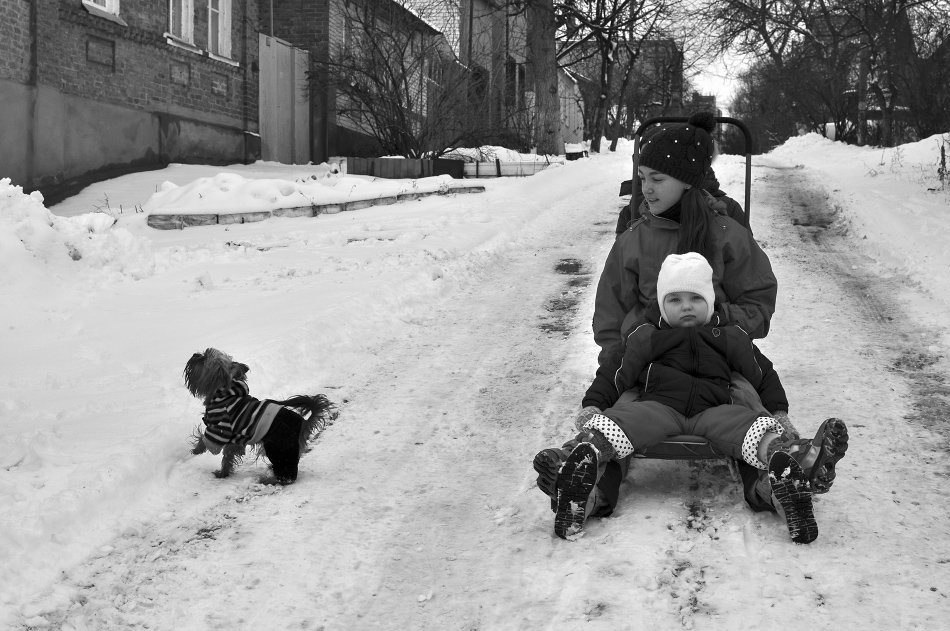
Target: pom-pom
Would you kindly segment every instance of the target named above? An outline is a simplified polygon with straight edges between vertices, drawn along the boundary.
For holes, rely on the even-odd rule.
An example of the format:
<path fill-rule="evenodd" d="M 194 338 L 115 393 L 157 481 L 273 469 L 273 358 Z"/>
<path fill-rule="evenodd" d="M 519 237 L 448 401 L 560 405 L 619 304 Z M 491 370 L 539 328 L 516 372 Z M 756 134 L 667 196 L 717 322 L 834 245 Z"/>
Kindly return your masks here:
<path fill-rule="evenodd" d="M 690 124 L 703 129 L 708 133 L 712 133 L 716 125 L 715 117 L 711 112 L 705 111 L 700 111 L 691 115 L 688 120 L 688 124 Z"/>

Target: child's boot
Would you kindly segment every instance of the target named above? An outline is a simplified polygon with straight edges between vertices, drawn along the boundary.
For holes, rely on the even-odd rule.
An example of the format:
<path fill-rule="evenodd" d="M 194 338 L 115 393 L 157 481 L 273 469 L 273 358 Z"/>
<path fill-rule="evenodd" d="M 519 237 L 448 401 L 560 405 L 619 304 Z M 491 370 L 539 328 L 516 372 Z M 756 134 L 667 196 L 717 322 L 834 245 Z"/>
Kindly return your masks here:
<path fill-rule="evenodd" d="M 843 458 L 848 448 L 848 431 L 845 423 L 841 419 L 828 418 L 819 428 L 814 438 L 810 439 L 786 440 L 780 437 L 773 441 L 768 448 L 769 462 L 775 453 L 785 453 L 791 456 L 802 469 L 810 489 L 814 493 L 825 493 L 829 491 L 835 479 L 835 464 Z"/>
<path fill-rule="evenodd" d="M 554 529 L 557 536 L 564 539 L 572 540 L 581 534 L 587 518 L 593 510 L 596 503 L 596 485 L 598 478 L 599 461 L 597 449 L 590 443 L 583 442 L 577 445 L 567 458 L 560 470 L 556 484 L 555 517 Z"/>
<path fill-rule="evenodd" d="M 542 450 L 534 457 L 533 466 L 538 475 L 537 480 L 537 486 L 544 493 L 552 498 L 552 510 L 555 509 L 556 493 L 556 484 L 558 473 L 572 450 L 578 443 L 577 439 L 570 441 L 560 448 L 550 448 Z"/>
<path fill-rule="evenodd" d="M 616 452 L 611 444 L 603 434 L 597 429 L 582 429 L 576 437 L 567 442 L 560 448 L 550 448 L 542 450 L 534 457 L 533 466 L 538 475 L 537 486 L 547 495 L 551 498 L 551 509 L 556 511 L 557 481 L 559 472 L 570 454 L 581 442 L 590 442 L 602 453 L 604 461 L 611 459 Z"/>
<path fill-rule="evenodd" d="M 796 459 L 786 452 L 777 451 L 769 458 L 769 476 L 773 495 L 779 504 L 785 517 L 789 533 L 794 542 L 806 544 L 815 540 L 818 535 L 818 529 L 813 510 L 812 496 L 808 479 Z"/>

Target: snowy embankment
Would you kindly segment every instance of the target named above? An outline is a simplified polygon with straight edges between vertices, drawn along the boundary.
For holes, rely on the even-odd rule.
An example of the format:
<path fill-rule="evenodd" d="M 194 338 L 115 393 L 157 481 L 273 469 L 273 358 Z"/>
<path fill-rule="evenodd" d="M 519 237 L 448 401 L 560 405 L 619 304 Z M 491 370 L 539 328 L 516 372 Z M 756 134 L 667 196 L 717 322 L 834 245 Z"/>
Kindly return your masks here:
<path fill-rule="evenodd" d="M 28 205 L 26 214 L 0 212 L 1 262 L 12 297 L 0 320 L 0 408 L 5 429 L 0 444 L 0 626 L 75 629 L 216 629 L 266 626 L 336 629 L 732 628 L 791 620 L 809 628 L 936 628 L 947 615 L 950 562 L 940 431 L 919 414 L 921 391 L 899 360 L 912 352 L 934 375 L 944 374 L 946 342 L 932 326 L 950 294 L 942 286 L 945 192 L 928 193 L 899 169 L 871 175 L 860 164 L 880 159 L 874 153 L 805 137 L 755 161 L 752 226 L 780 278 L 779 304 L 770 336 L 762 343 L 789 389 L 793 419 L 806 434 L 828 415 L 842 416 L 852 427 L 853 444 L 833 491 L 815 505 L 821 534 L 812 546 L 794 546 L 777 516 L 749 513 L 724 468 L 655 461 L 637 464 L 613 518 L 594 522 L 578 543 L 553 538 L 547 501 L 534 487 L 529 461 L 537 449 L 563 439 L 597 357 L 589 326 L 595 281 L 613 237 L 619 181 L 629 178 L 629 151 L 574 162 L 524 180 L 486 180 L 487 192 L 323 216 L 162 232 L 146 229 L 142 213 L 121 213 L 116 224 L 82 215 L 64 222 L 8 187 L 0 191 L 4 207 Z M 264 465 L 246 462 L 229 481 L 214 480 L 215 457 L 187 455 L 187 438 L 202 412 L 181 384 L 181 369 L 192 351 L 218 346 L 251 365 L 251 391 L 267 397 L 319 390 L 341 405 L 341 415 L 302 462 L 301 479 L 292 487 L 271 490 L 255 483 Z M 156 190 L 156 172 L 108 195 L 113 207 L 134 208 Z M 873 200 L 901 194 L 934 237 L 922 239 L 913 220 L 874 230 L 895 214 L 894 205 Z M 725 190 L 741 195 L 742 162 L 724 155 L 715 167 Z M 830 241 L 810 242 L 810 229 L 829 234 Z"/>
<path fill-rule="evenodd" d="M 119 533 L 135 530 L 187 495 L 196 478 L 207 486 L 214 460 L 189 458 L 186 439 L 200 419 L 201 407 L 181 385 L 181 370 L 191 353 L 214 345 L 250 363 L 252 392 L 277 397 L 301 392 L 322 391 L 341 404 L 350 384 L 371 377 L 382 346 L 427 323 L 433 305 L 475 282 L 510 252 L 527 246 L 540 223 L 551 221 L 550 207 L 559 195 L 579 185 L 560 181 L 556 168 L 531 180 L 492 181 L 491 193 L 433 199 L 306 219 L 282 219 L 254 224 L 160 232 L 145 227 L 143 213 L 102 214 L 84 214 L 69 218 L 49 214 L 39 201 L 4 182 L 0 233 L 8 240 L 0 261 L 8 291 L 0 339 L 5 358 L 0 390 L 5 430 L 0 438 L 2 516 L 0 582 L 6 607 L 12 606 Z M 601 167 L 591 162 L 575 166 L 572 177 L 599 186 Z M 125 190 L 102 193 L 112 208 L 138 206 Z M 538 185 L 551 189 L 546 195 L 534 194 Z M 618 182 L 627 168 L 610 178 Z M 297 166 L 293 177 L 306 177 Z"/>

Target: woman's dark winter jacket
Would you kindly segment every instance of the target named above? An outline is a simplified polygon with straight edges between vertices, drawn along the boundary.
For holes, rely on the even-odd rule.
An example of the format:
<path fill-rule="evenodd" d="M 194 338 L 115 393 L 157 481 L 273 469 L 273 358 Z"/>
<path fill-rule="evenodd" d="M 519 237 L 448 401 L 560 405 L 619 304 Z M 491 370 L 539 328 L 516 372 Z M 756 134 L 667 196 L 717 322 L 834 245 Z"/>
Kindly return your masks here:
<path fill-rule="evenodd" d="M 788 403 L 784 389 L 770 362 L 759 353 L 746 333 L 739 326 L 710 324 L 702 327 L 671 328 L 663 321 L 660 329 L 651 324 L 641 325 L 627 336 L 625 353 L 611 383 L 601 373 L 588 391 L 584 405 L 594 405 L 603 410 L 614 404 L 621 393 L 636 386 L 640 387 L 640 400 L 661 402 L 687 416 L 692 416 L 706 409 L 731 402 L 730 385 L 733 371 L 742 374 L 758 392 L 767 410 L 787 409 Z"/>
<path fill-rule="evenodd" d="M 592 326 L 595 340 L 599 347 L 597 380 L 611 383 L 625 353 L 625 335 L 641 324 L 648 323 L 659 324 L 656 284 L 660 267 L 669 254 L 676 253 L 679 243 L 679 223 L 647 212 L 626 231 L 616 239 L 606 259 L 597 288 Z M 739 325 L 753 339 L 765 337 L 775 305 L 778 286 L 768 258 L 747 230 L 730 218 L 709 211 L 709 221 L 715 252 L 709 263 L 713 270 L 713 282 L 716 298 L 717 322 Z M 585 395 L 584 405 L 600 405 Z"/>

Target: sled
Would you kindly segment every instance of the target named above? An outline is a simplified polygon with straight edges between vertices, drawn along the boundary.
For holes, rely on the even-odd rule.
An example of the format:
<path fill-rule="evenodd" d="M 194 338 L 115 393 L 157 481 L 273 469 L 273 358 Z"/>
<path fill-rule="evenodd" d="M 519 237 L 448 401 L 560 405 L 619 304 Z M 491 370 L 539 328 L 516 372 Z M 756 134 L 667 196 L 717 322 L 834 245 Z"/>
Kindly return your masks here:
<path fill-rule="evenodd" d="M 621 182 L 620 196 L 631 195 L 630 206 L 631 217 L 636 218 L 639 207 L 639 202 L 642 198 L 638 173 L 638 161 L 640 150 L 640 141 L 645 130 L 658 123 L 684 123 L 688 121 L 688 117 L 654 117 L 646 121 L 637 128 L 634 137 L 634 152 L 632 158 L 633 164 L 631 180 Z M 744 141 L 745 173 L 743 215 L 743 226 L 749 229 L 751 186 L 751 162 L 754 146 L 752 134 L 746 125 L 740 120 L 729 117 L 715 117 L 716 124 L 728 124 L 736 127 L 741 131 Z"/>
<path fill-rule="evenodd" d="M 733 480 L 737 482 L 740 480 L 738 465 L 735 458 L 717 450 L 705 437 L 693 435 L 678 435 L 669 438 L 658 444 L 634 454 L 634 458 L 649 459 L 676 460 L 725 460 Z"/>
<path fill-rule="evenodd" d="M 674 460 L 725 460 L 734 481 L 738 481 L 740 477 L 736 460 L 732 457 L 715 449 L 705 437 L 692 435 L 677 435 L 634 455 L 638 458 Z M 656 117 L 648 120 L 639 126 L 635 134 L 633 159 L 633 176 L 629 183 L 625 182 L 621 184 L 621 195 L 631 194 L 631 217 L 635 216 L 639 206 L 638 200 L 642 198 L 640 191 L 640 181 L 638 175 L 638 162 L 641 138 L 644 131 L 652 125 L 665 122 L 684 123 L 688 121 L 688 117 Z M 717 124 L 729 124 L 738 128 L 742 133 L 744 140 L 745 173 L 743 226 L 749 229 L 751 186 L 751 157 L 754 149 L 752 136 L 747 126 L 739 120 L 731 117 L 715 117 Z"/>

